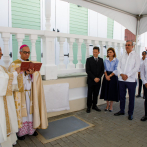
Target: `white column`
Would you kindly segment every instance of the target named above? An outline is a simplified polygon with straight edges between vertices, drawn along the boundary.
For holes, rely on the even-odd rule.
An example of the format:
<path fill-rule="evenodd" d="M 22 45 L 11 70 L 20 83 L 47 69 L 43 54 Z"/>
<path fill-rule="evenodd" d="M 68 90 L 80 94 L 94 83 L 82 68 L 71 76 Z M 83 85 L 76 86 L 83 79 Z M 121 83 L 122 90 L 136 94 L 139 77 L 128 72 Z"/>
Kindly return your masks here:
<path fill-rule="evenodd" d="M 10 59 L 9 52 L 9 45 L 10 33 L 2 33 L 3 43 L 4 43 L 3 56 L 4 65 L 7 69 L 9 66 Z"/>
<path fill-rule="evenodd" d="M 140 51 L 142 47 L 142 44 L 140 44 L 139 46 L 138 44 L 138 49 L 136 53 L 140 56 Z"/>
<path fill-rule="evenodd" d="M 126 49 L 125 44 L 127 43 L 125 43 L 121 44 L 121 45 L 123 49 L 123 55 L 126 51 Z"/>
<path fill-rule="evenodd" d="M 20 57 L 20 52 L 19 54 L 20 50 L 20 47 L 22 44 L 24 37 L 25 39 L 25 34 L 16 34 L 16 38 L 18 42 L 18 60 Z"/>
<path fill-rule="evenodd" d="M 93 46 L 98 46 L 99 42 L 100 41 L 95 40 L 94 42 L 93 40 Z"/>
<path fill-rule="evenodd" d="M 57 79 L 57 66 L 55 64 L 55 36 L 50 34 L 51 33 L 46 32 L 44 37 L 42 38 L 43 40 L 43 65 L 42 67 L 45 74 L 45 80 Z"/>
<path fill-rule="evenodd" d="M 116 53 L 117 51 L 116 57 L 117 55 L 117 59 L 119 54 L 118 51 L 118 43 L 116 42 L 113 43 L 113 47 L 115 51 Z"/>
<path fill-rule="evenodd" d="M 83 44 L 83 39 L 77 39 L 78 48 L 78 52 L 77 56 L 78 62 L 76 65 L 76 67 L 77 69 L 84 68 L 83 64 L 81 63 L 82 59 L 81 48 L 82 42 Z"/>
<path fill-rule="evenodd" d="M 120 59 L 121 55 L 121 51 L 122 45 L 120 42 L 118 45 L 118 57 L 116 58 Z M 117 43 L 116 42 L 116 44 L 117 44 Z"/>
<path fill-rule="evenodd" d="M 105 44 L 105 43 L 106 42 L 102 41 L 98 44 L 100 44 L 100 54 L 101 58 L 104 58 L 103 47 Z"/>
<path fill-rule="evenodd" d="M 50 23 L 51 17 L 51 0 L 45 0 L 45 10 L 46 24 L 46 30 L 50 31 L 51 27 L 51 21 Z"/>
<path fill-rule="evenodd" d="M 66 69 L 66 65 L 64 63 L 64 52 L 63 45 L 65 41 L 65 38 L 63 38 L 59 37 L 58 39 L 60 46 L 60 52 L 59 57 L 60 61 L 59 65 L 59 69 Z"/>
<path fill-rule="evenodd" d="M 108 48 L 112 47 L 112 42 L 107 42 L 106 50 L 108 50 Z"/>
<path fill-rule="evenodd" d="M 33 61 L 37 61 L 36 50 L 36 44 L 35 46 L 36 41 L 38 38 L 38 36 L 36 35 L 30 35 L 31 45 L 32 43 L 31 54 L 31 60 Z"/>
<path fill-rule="evenodd" d="M 75 68 L 75 64 L 73 64 L 73 44 L 75 41 L 75 39 L 73 38 L 68 38 L 69 48 L 69 63 L 67 67 L 69 69 L 74 69 Z"/>
<path fill-rule="evenodd" d="M 86 48 L 86 58 L 89 58 L 90 54 L 89 56 L 89 45 L 91 44 L 91 40 L 85 40 Z"/>
<path fill-rule="evenodd" d="M 95 47 L 97 47 L 99 43 L 100 42 L 96 40 L 94 41 L 93 42 L 93 47 L 97 46 Z M 97 55 L 100 56 L 100 55 L 101 54 Z M 99 51 L 100 51 L 100 50 L 99 49 Z"/>

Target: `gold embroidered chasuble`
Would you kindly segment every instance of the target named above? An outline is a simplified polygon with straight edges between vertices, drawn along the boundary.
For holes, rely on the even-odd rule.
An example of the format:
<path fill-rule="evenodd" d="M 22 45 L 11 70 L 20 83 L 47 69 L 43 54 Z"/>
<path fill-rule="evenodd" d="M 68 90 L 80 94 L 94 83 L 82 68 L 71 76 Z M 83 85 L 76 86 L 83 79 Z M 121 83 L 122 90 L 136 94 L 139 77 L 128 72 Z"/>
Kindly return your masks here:
<path fill-rule="evenodd" d="M 30 114 L 33 114 L 33 128 L 35 129 L 39 128 L 42 129 L 46 129 L 48 126 L 47 114 L 46 107 L 44 92 L 43 87 L 42 80 L 40 72 L 35 72 L 33 75 L 33 79 L 31 91 L 30 102 Z M 21 128 L 22 126 L 22 117 L 27 117 L 27 111 L 25 94 L 23 80 L 23 74 L 20 73 L 17 78 L 18 84 L 13 87 L 14 92 L 14 96 L 16 109 L 18 120 L 18 127 Z M 22 61 L 18 59 L 11 63 L 11 64 L 8 70 L 11 72 L 15 71 L 16 68 L 20 66 Z"/>
<path fill-rule="evenodd" d="M 6 122 L 7 132 L 7 136 L 9 136 L 11 132 L 10 118 L 9 115 L 7 101 L 6 96 L 12 96 L 12 85 L 13 77 L 13 73 L 9 73 L 6 69 L 5 67 L 1 66 L 6 73 L 8 74 L 9 78 L 7 88 L 6 95 L 4 96 L 3 97 L 5 112 Z"/>

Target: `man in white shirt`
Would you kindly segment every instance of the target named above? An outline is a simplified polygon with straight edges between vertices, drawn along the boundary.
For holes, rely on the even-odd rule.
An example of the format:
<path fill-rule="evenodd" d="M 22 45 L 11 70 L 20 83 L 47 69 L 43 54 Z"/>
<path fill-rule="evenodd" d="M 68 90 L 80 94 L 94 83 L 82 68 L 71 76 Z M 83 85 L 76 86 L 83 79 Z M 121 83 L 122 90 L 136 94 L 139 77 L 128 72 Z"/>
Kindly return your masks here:
<path fill-rule="evenodd" d="M 133 42 L 129 40 L 127 41 L 126 42 L 126 51 L 123 55 L 122 57 L 119 61 L 118 68 L 117 68 L 119 76 L 119 87 L 120 105 L 120 111 L 114 114 L 115 116 L 124 115 L 125 113 L 125 109 L 126 95 L 126 91 L 128 88 L 129 98 L 128 117 L 129 121 L 130 120 L 134 119 L 133 118 L 134 105 L 135 97 L 136 85 L 137 73 L 139 69 L 140 65 L 140 58 L 138 54 L 134 51 L 133 50 Z"/>
<path fill-rule="evenodd" d="M 141 80 L 141 76 L 140 77 L 141 67 L 144 61 L 145 61 L 147 52 L 145 51 L 142 52 L 142 57 L 140 61 L 140 67 L 138 72 L 138 82 L 139 82 L 139 86 L 138 86 L 138 95 L 136 97 L 141 97 L 141 89 L 142 89 L 142 80 Z M 143 86 L 143 89 L 144 89 L 144 86 Z M 144 97 L 144 94 L 143 94 L 143 97 Z M 143 93 L 144 93 L 144 92 Z"/>
<path fill-rule="evenodd" d="M 147 60 L 145 60 L 142 65 L 141 68 L 141 77 L 143 84 L 145 88 L 144 87 L 144 92 L 145 100 L 144 104 L 145 110 L 145 117 L 144 115 L 141 119 L 141 121 L 146 121 L 147 119 Z"/>

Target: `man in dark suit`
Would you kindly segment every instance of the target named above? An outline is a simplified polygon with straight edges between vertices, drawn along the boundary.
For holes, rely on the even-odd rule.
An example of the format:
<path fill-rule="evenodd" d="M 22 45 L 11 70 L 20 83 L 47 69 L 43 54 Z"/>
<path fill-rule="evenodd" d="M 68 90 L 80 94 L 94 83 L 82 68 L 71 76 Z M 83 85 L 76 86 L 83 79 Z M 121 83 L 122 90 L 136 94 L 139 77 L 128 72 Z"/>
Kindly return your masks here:
<path fill-rule="evenodd" d="M 88 76 L 87 79 L 88 88 L 87 103 L 87 111 L 85 112 L 90 113 L 91 106 L 93 107 L 91 108 L 97 111 L 101 111 L 97 106 L 97 100 L 99 92 L 99 91 L 101 84 L 101 78 L 104 72 L 104 68 L 103 59 L 98 57 L 98 55 L 100 52 L 100 51 L 99 47 L 94 47 L 93 50 L 93 56 L 88 58 L 87 57 L 86 66 L 86 72 Z"/>

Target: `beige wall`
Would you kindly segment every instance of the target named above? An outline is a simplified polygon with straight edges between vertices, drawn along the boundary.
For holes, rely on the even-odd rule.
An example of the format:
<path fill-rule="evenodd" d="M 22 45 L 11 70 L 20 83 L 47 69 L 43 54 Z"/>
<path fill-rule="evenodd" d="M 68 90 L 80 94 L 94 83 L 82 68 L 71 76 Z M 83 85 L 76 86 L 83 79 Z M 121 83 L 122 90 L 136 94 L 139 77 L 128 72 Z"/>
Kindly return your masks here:
<path fill-rule="evenodd" d="M 58 84 L 65 83 L 69 83 L 69 89 L 84 87 L 88 86 L 87 85 L 86 83 L 87 77 L 85 76 L 81 77 L 77 77 L 63 78 L 55 80 L 43 81 L 43 84 L 46 85 Z M 81 110 L 86 108 L 86 102 L 87 98 L 84 97 L 80 99 L 70 100 L 69 102 L 70 106 L 70 110 L 66 110 L 58 112 L 50 112 L 48 113 L 48 117 L 56 116 L 59 115 L 72 112 Z M 105 101 L 100 99 L 98 99 L 98 105 L 105 104 Z M 138 91 L 138 86 L 136 89 L 136 95 Z M 127 96 L 128 98 L 128 93 Z"/>
<path fill-rule="evenodd" d="M 69 89 L 77 88 L 82 87 L 86 87 L 87 86 L 86 82 L 87 78 L 86 76 L 81 76 L 83 77 L 77 77 L 63 78 L 57 79 L 55 80 L 43 81 L 43 84 L 46 85 L 58 84 L 65 83 L 69 83 Z"/>

